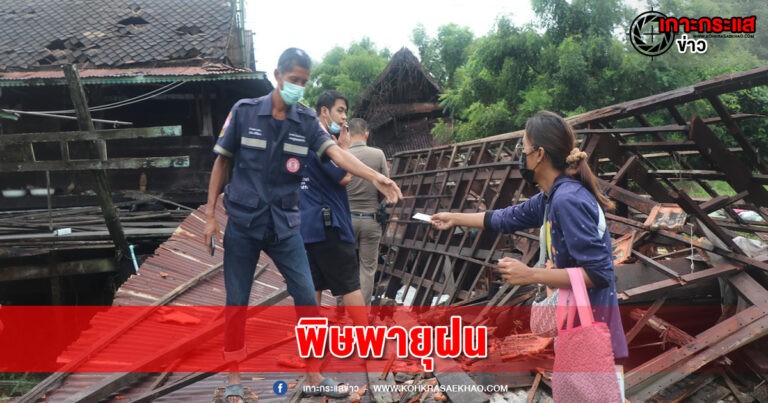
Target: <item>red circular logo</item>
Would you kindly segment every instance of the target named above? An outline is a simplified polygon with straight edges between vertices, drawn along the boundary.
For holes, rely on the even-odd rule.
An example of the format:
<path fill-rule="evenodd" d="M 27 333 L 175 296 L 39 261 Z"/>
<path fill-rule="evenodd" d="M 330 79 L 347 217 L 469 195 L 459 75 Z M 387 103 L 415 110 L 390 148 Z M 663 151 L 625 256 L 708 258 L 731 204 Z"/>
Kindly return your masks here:
<path fill-rule="evenodd" d="M 293 158 L 289 158 L 286 162 L 286 168 L 290 173 L 294 173 L 298 172 L 301 166 L 301 165 L 298 159 L 291 157 Z"/>

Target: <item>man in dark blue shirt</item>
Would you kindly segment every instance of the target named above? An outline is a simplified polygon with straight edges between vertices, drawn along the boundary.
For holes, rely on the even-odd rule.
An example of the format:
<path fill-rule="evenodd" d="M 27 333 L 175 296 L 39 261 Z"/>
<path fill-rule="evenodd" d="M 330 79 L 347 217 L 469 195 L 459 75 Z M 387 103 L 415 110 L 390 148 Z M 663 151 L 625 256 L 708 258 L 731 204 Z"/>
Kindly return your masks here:
<path fill-rule="evenodd" d="M 332 161 L 321 161 L 314 152 L 310 152 L 308 167 L 300 188 L 301 232 L 305 245 L 315 287 L 317 300 L 320 306 L 322 290 L 329 289 L 334 297 L 343 296 L 344 306 L 365 306 L 361 293 L 357 258 L 349 204 L 346 187 L 352 177 Z M 324 92 L 319 96 L 316 109 L 321 125 L 331 134 L 342 149 L 349 150 L 350 140 L 346 125 L 347 99 L 339 91 L 331 90 Z M 355 309 L 350 311 L 356 325 L 364 325 L 365 319 L 362 310 Z"/>
<path fill-rule="evenodd" d="M 371 181 L 394 203 L 403 196 L 394 182 L 366 166 L 346 151 L 337 146 L 319 124 L 314 111 L 298 103 L 310 75 L 311 59 L 301 49 L 289 48 L 281 55 L 274 73 L 278 88 L 262 98 L 240 100 L 234 105 L 225 122 L 214 150 L 218 154 L 212 170 L 206 211 L 205 246 L 209 245 L 213 235 L 221 236 L 215 218 L 215 206 L 228 172 L 232 166 L 231 183 L 226 186 L 224 202 L 229 219 L 224 237 L 224 271 L 227 307 L 226 314 L 224 357 L 227 362 L 239 362 L 247 357 L 244 340 L 245 320 L 255 269 L 262 249 L 270 256 L 286 281 L 288 291 L 293 298 L 299 314 L 317 311 L 313 283 L 299 228 L 298 190 L 310 149 L 322 159 L 330 159 L 351 173 Z M 225 395 L 227 403 L 243 402 L 240 375 L 235 365 L 228 377 L 228 386 Z M 338 383 L 315 372 L 308 372 L 306 382 L 308 386 L 322 385 L 324 391 L 333 389 Z M 324 394 L 339 398 L 347 392 Z M 317 364 L 309 361 L 308 368 Z"/>

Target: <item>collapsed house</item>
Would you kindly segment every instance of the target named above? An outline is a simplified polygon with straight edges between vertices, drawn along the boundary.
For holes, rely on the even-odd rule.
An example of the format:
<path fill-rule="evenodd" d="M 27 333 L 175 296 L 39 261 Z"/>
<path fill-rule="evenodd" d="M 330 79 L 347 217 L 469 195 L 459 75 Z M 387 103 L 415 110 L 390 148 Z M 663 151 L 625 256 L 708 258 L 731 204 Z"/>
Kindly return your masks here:
<path fill-rule="evenodd" d="M 765 375 L 768 371 L 765 340 L 768 311 L 768 246 L 762 242 L 768 239 L 768 192 L 765 187 L 768 165 L 748 136 L 764 124 L 765 110 L 733 113 L 724 105 L 723 98 L 733 99 L 768 83 L 768 67 L 709 80 L 673 91 L 615 105 L 569 117 L 604 192 L 618 204 L 617 210 L 606 215 L 614 244 L 615 271 L 620 305 L 651 305 L 624 318 L 631 350 L 626 380 L 627 396 L 632 402 L 658 398 L 673 400 L 694 393 L 718 376 L 713 373 L 697 376 L 693 383 L 673 392 L 664 390 L 715 361 L 737 360 L 757 375 L 754 383 L 741 386 L 760 386 L 765 394 Z M 529 264 L 535 263 L 538 256 L 538 229 L 506 235 L 457 227 L 447 231 L 436 231 L 428 224 L 411 218 L 414 214 L 447 211 L 468 213 L 503 208 L 529 198 L 538 191 L 523 182 L 512 152 L 524 133 L 516 132 L 467 142 L 396 154 L 391 174 L 403 191 L 406 200 L 395 206 L 383 240 L 385 261 L 378 269 L 389 280 L 382 285 L 384 296 L 414 305 L 515 305 L 530 302 L 534 288 L 502 285 L 488 269 L 503 256 L 514 256 Z M 655 315 L 666 306 L 683 305 L 692 312 L 671 317 L 668 323 Z M 694 305 L 707 301 L 723 309 L 710 316 L 697 316 Z M 639 347 L 636 336 L 661 335 L 663 341 Z M 729 379 L 735 372 L 725 370 L 726 394 L 743 397 Z M 638 355 L 647 359 L 631 362 Z"/>
<path fill-rule="evenodd" d="M 354 115 L 367 121 L 371 133 L 370 146 L 381 147 L 388 159 L 398 152 L 431 147 L 436 144 L 431 134 L 431 130 L 442 114 L 442 108 L 438 101 L 443 89 L 412 53 L 406 48 L 402 48 L 393 55 L 386 67 L 365 90 L 358 101 L 353 107 Z"/>
<path fill-rule="evenodd" d="M 2 0 L 0 7 L 0 134 L 78 131 L 76 120 L 57 118 L 49 115 L 73 115 L 62 65 L 73 64 L 78 67 L 97 130 L 128 127 L 180 126 L 180 135 L 169 138 L 122 139 L 108 144 L 109 155 L 116 158 L 189 155 L 189 165 L 183 169 L 110 169 L 107 176 L 115 191 L 144 188 L 161 194 L 174 201 L 192 204 L 204 203 L 209 171 L 213 161 L 211 149 L 230 108 L 238 99 L 264 95 L 273 88 L 264 73 L 256 70 L 251 32 L 245 29 L 243 1 L 208 1 L 114 0 L 97 2 L 32 0 L 23 2 Z M 95 205 L 94 187 L 89 175 L 68 171 L 51 171 L 52 207 Z M 16 190 L 45 187 L 44 172 L 12 172 L 4 168 L 0 174 L 3 189 Z M 46 208 L 44 197 L 0 197 L 0 210 Z M 58 148 L 37 147 L 36 157 L 41 160 L 57 158 Z M 6 149 L 0 155 L 0 163 L 19 162 L 19 155 Z"/>
<path fill-rule="evenodd" d="M 722 100 L 768 84 L 768 67 L 725 76 L 672 91 L 603 108 L 569 118 L 604 190 L 619 206 L 606 216 L 613 241 L 618 298 L 627 311 L 624 319 L 630 350 L 626 379 L 627 396 L 631 401 L 678 400 L 691 396 L 705 402 L 731 396 L 740 401 L 748 394 L 766 396 L 768 364 L 764 346 L 768 316 L 767 247 L 761 242 L 768 239 L 765 163 L 747 135 L 763 121 L 765 111 L 729 112 Z M 378 267 L 383 279 L 377 293 L 380 303 L 398 299 L 408 305 L 509 306 L 531 303 L 533 288 L 503 285 L 486 270 L 494 260 L 511 255 L 531 265 L 539 252 L 537 231 L 522 231 L 509 235 L 455 228 L 441 232 L 411 218 L 416 212 L 429 214 L 441 211 L 474 212 L 506 207 L 532 196 L 537 191 L 521 181 L 513 151 L 523 133 L 515 132 L 469 142 L 397 153 L 391 175 L 402 188 L 405 200 L 394 207 L 383 240 L 384 263 Z M 203 206 L 187 218 L 172 238 L 118 292 L 117 304 L 152 304 L 152 309 L 115 330 L 110 339 L 75 341 L 65 353 L 66 366 L 18 401 L 35 402 L 44 395 L 56 401 L 122 400 L 151 401 L 207 400 L 224 378 L 209 373 L 175 374 L 171 365 L 165 373 L 69 373 L 93 359 L 109 363 L 110 349 L 118 349 L 121 338 L 149 337 L 158 307 L 189 302 L 194 294 L 206 304 L 224 305 L 220 253 L 215 258 L 200 252 L 205 211 Z M 532 373 L 489 376 L 475 373 L 439 373 L 429 382 L 472 384 L 508 384 L 517 388 L 514 394 L 490 395 L 463 392 L 446 396 L 456 402 L 512 401 L 516 398 L 547 402 L 548 368 Z M 258 269 L 252 297 L 257 305 L 288 304 L 284 283 L 265 258 L 265 266 Z M 280 400 L 270 390 L 276 374 L 249 374 L 262 401 Z M 504 354 L 528 334 L 510 334 L 501 353 L 488 359 L 520 359 L 520 354 Z M 364 373 L 350 375 L 352 382 L 394 382 L 392 370 L 379 377 Z M 164 349 L 194 349 L 202 339 L 186 339 Z M 115 322 L 115 318 L 97 315 L 92 322 L 94 328 Z M 703 316 L 694 308 L 703 303 L 715 308 L 716 315 Z M 529 355 L 549 357 L 548 339 Z M 377 396 L 374 401 L 404 401 L 409 396 Z M 223 210 L 216 213 L 221 228 L 226 219 Z M 134 352 L 151 358 L 152 349 Z M 461 362 L 470 371 L 477 361 Z M 404 370 L 394 378 L 411 379 Z M 431 401 L 432 396 L 417 396 L 419 401 Z M 200 338 L 210 328 L 200 327 Z M 716 365 L 721 371 L 704 371 Z M 288 401 L 300 399 L 296 393 Z"/>
<path fill-rule="evenodd" d="M 0 288 L 8 302 L 60 304 L 71 300 L 62 289 L 61 279 L 134 272 L 133 264 L 115 261 L 114 233 L 105 231 L 105 219 L 99 211 L 99 182 L 109 184 L 109 195 L 121 219 L 126 243 L 136 246 L 136 255 L 151 253 L 159 243 L 168 238 L 193 207 L 206 202 L 210 171 L 215 157 L 211 150 L 229 109 L 238 99 L 264 95 L 273 88 L 263 72 L 256 71 L 251 32 L 244 28 L 244 1 L 219 1 L 113 0 L 96 2 L 31 0 L 25 1 L 0 0 L 0 187 Z M 71 95 L 80 91 L 85 95 L 92 127 L 84 127 Z M 71 86 L 62 67 L 76 65 L 81 85 Z M 89 154 L 93 142 L 100 143 L 99 159 Z M 92 171 L 103 170 L 104 180 L 97 180 Z M 107 288 L 90 284 L 80 288 Z M 51 213 L 29 211 L 47 208 Z"/>

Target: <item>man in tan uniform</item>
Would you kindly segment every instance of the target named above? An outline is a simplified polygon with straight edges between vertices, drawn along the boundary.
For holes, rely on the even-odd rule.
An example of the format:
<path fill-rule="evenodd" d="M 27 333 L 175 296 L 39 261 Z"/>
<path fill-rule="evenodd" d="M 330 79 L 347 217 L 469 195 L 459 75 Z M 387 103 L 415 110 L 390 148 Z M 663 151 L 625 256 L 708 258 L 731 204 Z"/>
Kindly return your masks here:
<path fill-rule="evenodd" d="M 347 187 L 355 239 L 360 259 L 360 281 L 361 291 L 366 305 L 370 305 L 374 284 L 374 277 L 377 266 L 382 228 L 375 218 L 379 202 L 378 190 L 371 184 L 353 175 Z M 349 132 L 352 143 L 349 152 L 370 168 L 388 177 L 389 173 L 386 158 L 382 150 L 365 145 L 369 135 L 367 124 L 363 119 L 355 118 L 349 121 Z"/>

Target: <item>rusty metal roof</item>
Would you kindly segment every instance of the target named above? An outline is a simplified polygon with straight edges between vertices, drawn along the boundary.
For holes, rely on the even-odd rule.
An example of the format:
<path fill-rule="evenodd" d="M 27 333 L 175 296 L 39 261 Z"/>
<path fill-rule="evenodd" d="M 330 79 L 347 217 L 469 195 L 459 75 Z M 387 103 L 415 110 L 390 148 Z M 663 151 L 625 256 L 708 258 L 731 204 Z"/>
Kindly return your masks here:
<path fill-rule="evenodd" d="M 265 80 L 265 74 L 259 71 L 255 72 L 245 69 L 235 68 L 222 64 L 208 64 L 203 66 L 124 68 L 86 68 L 78 71 L 84 84 L 129 84 L 156 83 L 180 81 L 250 80 Z M 0 72 L 0 87 L 58 85 L 67 85 L 62 70 L 41 70 L 43 71 L 5 72 Z"/>
<path fill-rule="evenodd" d="M 216 216 L 221 234 L 217 238 L 218 242 L 216 255 L 212 258 L 203 246 L 205 206 L 199 208 L 185 219 L 170 238 L 157 249 L 140 267 L 137 275 L 132 275 L 117 291 L 113 305 L 118 306 L 151 305 L 174 289 L 207 270 L 215 268 L 223 262 L 222 241 L 227 219 L 223 203 L 218 202 Z M 225 291 L 222 267 L 218 267 L 213 273 L 176 297 L 166 305 L 171 306 L 211 306 L 210 317 L 216 316 L 217 310 L 212 307 L 225 305 Z M 105 334 L 105 329 L 117 327 L 125 323 L 126 318 L 111 312 L 97 314 L 91 321 L 91 327 L 59 357 L 59 361 L 66 363 L 77 358 Z M 77 372 L 69 374 L 60 385 L 47 393 L 44 401 L 63 401 L 106 378 L 112 373 Z M 262 253 L 258 266 L 266 268 L 255 280 L 251 293 L 252 302 L 285 288 L 285 282 L 268 256 Z M 224 375 L 218 375 L 185 387 L 164 397 L 157 401 L 203 401 L 211 398 L 215 387 L 225 384 Z M 152 316 L 120 335 L 132 346 L 143 346 L 134 353 L 140 356 L 157 350 L 157 336 Z M 248 385 L 253 388 L 256 394 L 266 398 L 261 401 L 283 401 L 282 397 L 274 395 L 271 385 L 277 380 L 283 380 L 290 383 L 298 374 L 273 374 L 242 374 L 246 381 L 254 377 L 266 379 L 257 381 L 248 381 Z M 126 397 L 135 398 L 149 391 L 148 387 L 157 379 L 157 375 L 152 375 L 116 394 L 121 397 L 112 400 L 119 401 Z M 114 342 L 88 359 L 88 361 L 106 362 L 124 354 Z M 201 349 L 204 357 L 220 357 L 220 351 L 223 340 L 220 336 L 207 342 Z M 259 334 L 259 328 L 264 326 L 262 322 L 248 320 L 246 331 L 250 334 Z M 282 306 L 293 306 L 293 299 L 289 296 L 271 305 Z M 166 383 L 171 383 L 187 375 L 174 373 Z M 326 296 L 323 302 L 330 303 L 334 299 Z M 88 368 L 86 362 L 81 368 Z"/>

